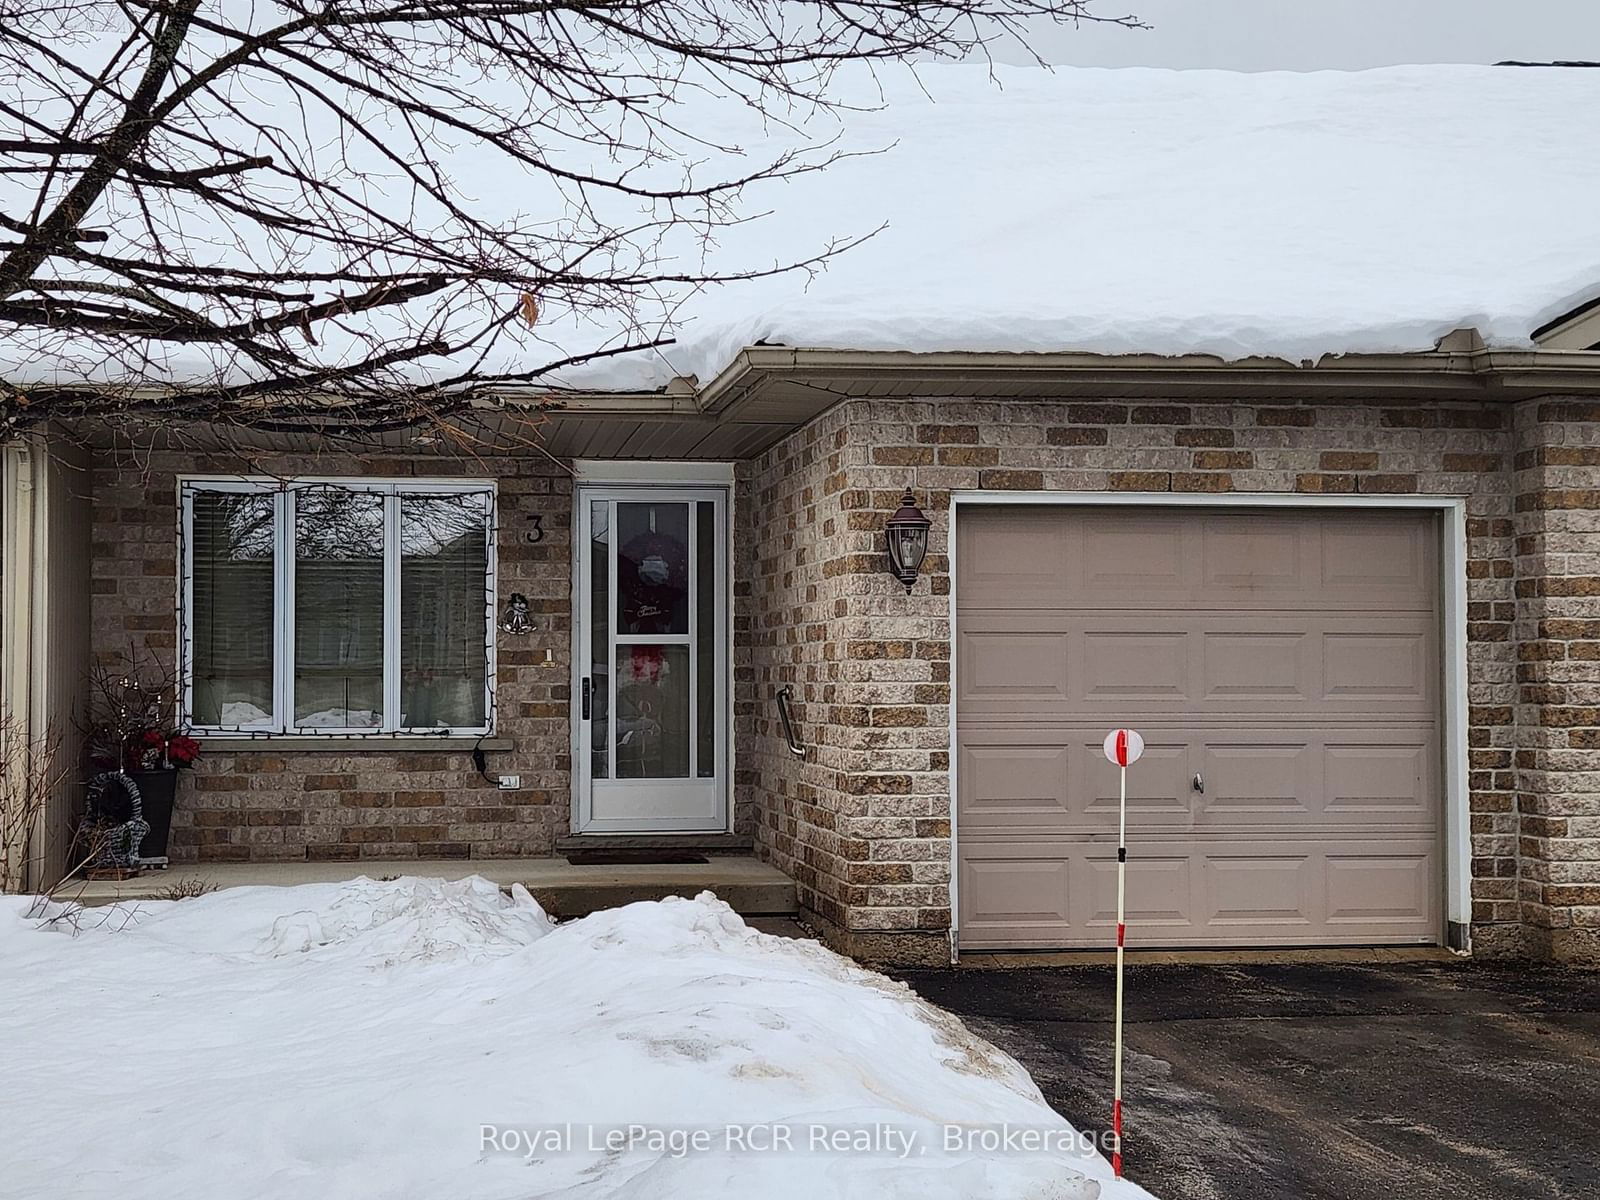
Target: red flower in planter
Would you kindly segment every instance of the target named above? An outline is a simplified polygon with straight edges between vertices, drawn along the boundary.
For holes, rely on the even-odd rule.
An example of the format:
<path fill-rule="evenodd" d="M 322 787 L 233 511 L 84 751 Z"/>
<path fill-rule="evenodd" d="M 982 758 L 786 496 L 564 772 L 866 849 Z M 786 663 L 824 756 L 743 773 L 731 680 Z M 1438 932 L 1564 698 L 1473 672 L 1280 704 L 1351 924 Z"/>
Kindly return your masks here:
<path fill-rule="evenodd" d="M 160 729 L 150 728 L 129 737 L 125 758 L 125 769 L 132 771 L 161 769 L 165 767 L 190 767 L 197 760 L 201 749 L 199 742 L 188 736 L 179 734 L 169 735 Z"/>
<path fill-rule="evenodd" d="M 201 747 L 199 741 L 184 735 L 175 735 L 167 741 L 167 757 L 175 766 L 182 767 L 192 766 L 200 754 Z"/>

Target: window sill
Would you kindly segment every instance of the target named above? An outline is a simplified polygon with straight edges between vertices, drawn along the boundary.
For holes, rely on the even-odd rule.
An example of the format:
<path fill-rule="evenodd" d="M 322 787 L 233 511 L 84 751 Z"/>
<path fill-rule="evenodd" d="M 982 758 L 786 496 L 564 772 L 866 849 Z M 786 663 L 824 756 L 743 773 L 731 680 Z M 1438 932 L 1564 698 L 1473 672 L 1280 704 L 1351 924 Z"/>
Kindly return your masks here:
<path fill-rule="evenodd" d="M 253 736 L 196 734 L 203 752 L 237 753 L 242 752 L 278 753 L 285 752 L 367 753 L 466 752 L 479 745 L 487 753 L 514 749 L 514 740 L 506 737 L 486 736 L 378 735 L 349 737 L 336 735 L 316 736 L 265 734 Z"/>

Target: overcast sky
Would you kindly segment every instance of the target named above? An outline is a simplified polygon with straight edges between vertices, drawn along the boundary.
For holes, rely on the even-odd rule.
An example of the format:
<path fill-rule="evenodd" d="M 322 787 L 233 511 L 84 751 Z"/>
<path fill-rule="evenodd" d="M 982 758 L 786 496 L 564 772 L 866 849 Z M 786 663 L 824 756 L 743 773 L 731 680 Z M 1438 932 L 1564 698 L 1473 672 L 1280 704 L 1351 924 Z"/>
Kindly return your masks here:
<path fill-rule="evenodd" d="M 1039 30 L 1034 44 L 1047 61 L 1062 64 L 1113 66 L 1213 67 L 1240 70 L 1349 69 L 1422 62 L 1489 63 L 1507 59 L 1539 60 L 1570 59 L 1600 60 L 1600 0 L 1093 0 L 1092 10 L 1104 15 L 1135 14 L 1153 28 L 1137 30 L 1090 25 Z"/>

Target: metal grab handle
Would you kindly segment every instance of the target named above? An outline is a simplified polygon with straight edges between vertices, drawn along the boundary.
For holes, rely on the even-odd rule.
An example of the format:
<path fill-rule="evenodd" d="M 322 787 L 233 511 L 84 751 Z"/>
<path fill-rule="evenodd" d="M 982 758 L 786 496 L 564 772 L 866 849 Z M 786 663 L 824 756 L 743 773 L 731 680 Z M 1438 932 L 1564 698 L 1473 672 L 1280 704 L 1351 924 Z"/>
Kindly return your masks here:
<path fill-rule="evenodd" d="M 1205 787 L 1202 775 L 1197 772 L 1194 776 L 1192 782 L 1193 789 L 1198 793 L 1203 795 L 1205 791 Z"/>
<path fill-rule="evenodd" d="M 789 702 L 792 695 L 792 686 L 786 685 L 777 690 L 776 697 L 779 714 L 785 738 L 790 752 L 797 757 L 804 758 L 807 754 L 807 748 L 798 741 L 789 708 Z"/>

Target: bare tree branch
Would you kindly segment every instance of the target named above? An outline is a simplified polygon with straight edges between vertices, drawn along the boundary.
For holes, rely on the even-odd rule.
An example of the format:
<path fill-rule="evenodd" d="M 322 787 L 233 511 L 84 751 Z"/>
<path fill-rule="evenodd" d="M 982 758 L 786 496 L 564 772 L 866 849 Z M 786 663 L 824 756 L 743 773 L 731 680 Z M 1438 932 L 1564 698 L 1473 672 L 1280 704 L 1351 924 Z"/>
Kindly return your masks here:
<path fill-rule="evenodd" d="M 59 416 L 111 422 L 197 421 L 286 430 L 388 430 L 498 403 L 500 388 L 555 385 L 552 371 L 671 342 L 670 314 L 695 287 L 818 269 L 871 234 L 853 230 L 764 263 L 709 266 L 719 233 L 753 218 L 746 199 L 774 181 L 828 169 L 848 153 L 807 121 L 846 109 L 835 73 L 934 57 L 982 57 L 995 39 L 1023 41 L 1033 20 L 1136 22 L 1089 12 L 1093 0 L 596 0 L 38 0 L 0 0 L 0 70 L 18 82 L 0 102 L 0 342 L 12 373 L 0 378 L 0 437 Z M 541 335 L 550 313 L 568 322 L 556 343 Z M 582 319 L 597 329 L 589 346 L 573 342 Z"/>

